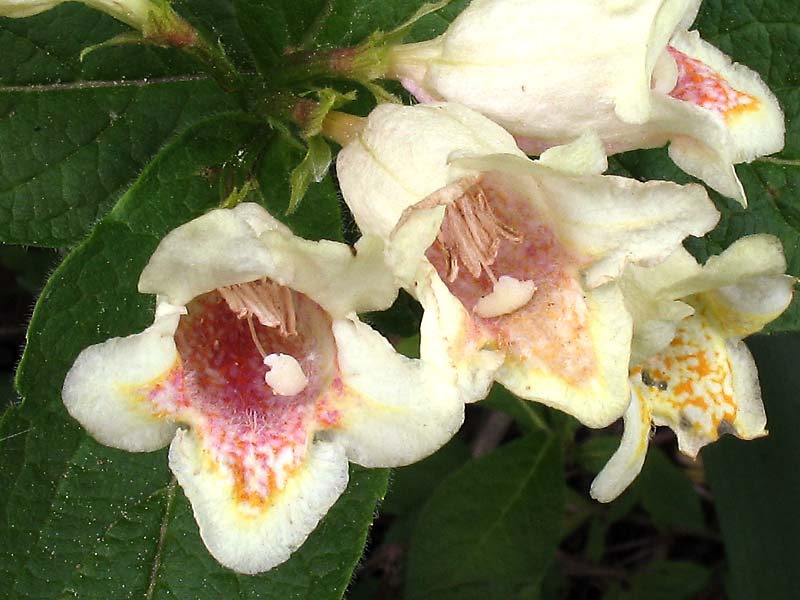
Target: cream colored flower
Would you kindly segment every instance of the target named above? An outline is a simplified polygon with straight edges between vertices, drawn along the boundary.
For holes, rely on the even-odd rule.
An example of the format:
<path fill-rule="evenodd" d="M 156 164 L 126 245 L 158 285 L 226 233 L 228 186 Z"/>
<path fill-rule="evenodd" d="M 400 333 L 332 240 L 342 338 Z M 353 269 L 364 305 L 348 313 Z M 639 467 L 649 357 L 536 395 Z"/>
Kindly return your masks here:
<path fill-rule="evenodd" d="M 397 354 L 385 339 L 355 317 L 355 311 L 386 308 L 397 293 L 384 261 L 381 241 L 364 237 L 354 249 L 332 241 L 311 242 L 297 238 L 256 204 L 242 204 L 233 209 L 213 211 L 174 230 L 164 238 L 140 277 L 139 291 L 158 295 L 154 323 L 141 333 L 107 341 L 83 350 L 65 379 L 62 398 L 68 410 L 100 443 L 131 451 L 152 451 L 169 444 L 169 464 L 191 503 L 205 544 L 221 563 L 241 573 L 258 573 L 283 562 L 299 547 L 343 491 L 348 481 L 348 460 L 369 467 L 401 466 L 427 456 L 450 438 L 463 421 L 463 405 L 448 378 L 425 365 Z"/>
<path fill-rule="evenodd" d="M 756 368 L 751 356 L 741 339 L 760 330 L 784 311 L 791 301 L 795 278 L 784 275 L 786 265 L 779 240 L 769 235 L 754 235 L 740 239 L 719 256 L 711 258 L 702 268 L 685 250 L 680 249 L 667 260 L 652 268 L 629 267 L 621 282 L 634 318 L 634 347 L 638 356 L 630 375 L 632 394 L 630 404 L 624 416 L 625 430 L 620 447 L 592 484 L 591 495 L 605 503 L 619 495 L 639 473 L 645 460 L 652 425 L 667 425 L 677 434 L 680 451 L 694 458 L 701 448 L 727 432 L 747 440 L 766 435 L 766 417 L 761 399 Z"/>
<path fill-rule="evenodd" d="M 628 366 L 632 324 L 616 280 L 627 263 L 651 264 L 669 256 L 687 235 L 702 235 L 716 224 L 718 215 L 702 187 L 601 176 L 607 164 L 599 140 L 589 135 L 570 146 L 551 149 L 536 163 L 526 158 L 506 131 L 479 114 L 455 103 L 411 106 L 383 105 L 372 112 L 363 130 L 343 148 L 338 158 L 337 171 L 343 194 L 362 232 L 390 239 L 390 258 L 399 281 L 415 295 L 425 309 L 421 330 L 421 356 L 425 361 L 456 373 L 464 401 L 481 400 L 494 379 L 521 397 L 536 400 L 568 412 L 590 426 L 604 426 L 620 416 L 628 403 Z"/>
<path fill-rule="evenodd" d="M 723 194 L 744 203 L 746 198 L 733 166 L 782 149 L 785 123 L 778 102 L 758 75 L 745 66 L 732 63 L 729 58 L 688 29 L 697 13 L 700 0 L 474 0 L 441 37 L 427 42 L 395 47 L 390 56 L 390 76 L 398 78 L 423 101 L 436 98 L 463 103 L 496 121 L 518 137 L 522 146 L 532 153 L 573 140 L 588 130 L 599 135 L 609 153 L 670 144 L 669 154 L 678 166 Z"/>

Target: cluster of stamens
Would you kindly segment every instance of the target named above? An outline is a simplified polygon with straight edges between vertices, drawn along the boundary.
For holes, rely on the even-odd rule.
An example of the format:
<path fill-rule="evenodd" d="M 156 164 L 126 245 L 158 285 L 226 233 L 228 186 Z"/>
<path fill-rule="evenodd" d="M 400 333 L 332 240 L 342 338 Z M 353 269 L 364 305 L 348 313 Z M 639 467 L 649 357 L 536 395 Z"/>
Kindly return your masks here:
<path fill-rule="evenodd" d="M 292 291 L 288 288 L 265 278 L 260 280 L 219 288 L 217 290 L 233 313 L 240 319 L 247 319 L 253 341 L 263 358 L 267 355 L 258 338 L 253 321 L 254 316 L 262 326 L 272 328 L 278 328 L 281 336 L 286 337 L 297 335 L 296 324 L 296 315 Z"/>
<path fill-rule="evenodd" d="M 501 241 L 505 239 L 515 243 L 521 242 L 523 238 L 520 234 L 499 219 L 492 209 L 488 198 L 482 187 L 476 184 L 467 189 L 462 196 L 447 206 L 441 227 L 436 239 L 435 244 L 443 253 L 447 261 L 447 280 L 452 283 L 458 276 L 461 264 L 477 280 L 484 270 L 492 283 L 496 285 L 497 279 L 491 268 L 496 259 Z"/>

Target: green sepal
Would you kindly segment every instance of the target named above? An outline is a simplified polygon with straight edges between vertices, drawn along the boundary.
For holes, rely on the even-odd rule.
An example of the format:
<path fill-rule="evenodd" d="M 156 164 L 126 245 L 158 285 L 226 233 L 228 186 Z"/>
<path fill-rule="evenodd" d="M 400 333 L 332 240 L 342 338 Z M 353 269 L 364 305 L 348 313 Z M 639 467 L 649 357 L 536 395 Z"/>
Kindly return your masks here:
<path fill-rule="evenodd" d="M 140 45 L 150 43 L 142 35 L 140 31 L 131 31 L 119 34 L 106 41 L 86 47 L 80 52 L 79 59 L 82 62 L 87 55 L 99 49 L 124 45 Z"/>
<path fill-rule="evenodd" d="M 293 170 L 290 178 L 291 192 L 290 201 L 286 213 L 288 215 L 292 214 L 297 208 L 305 195 L 312 181 L 318 183 L 325 177 L 332 161 L 332 152 L 327 142 L 321 136 L 313 136 L 306 141 L 308 149 L 306 155 L 299 165 Z"/>
<path fill-rule="evenodd" d="M 308 139 L 321 135 L 324 121 L 330 112 L 348 103 L 356 100 L 356 92 L 352 91 L 347 93 L 342 93 L 330 88 L 323 88 L 316 91 L 319 100 L 317 105 L 311 113 L 302 133 L 304 138 Z"/>

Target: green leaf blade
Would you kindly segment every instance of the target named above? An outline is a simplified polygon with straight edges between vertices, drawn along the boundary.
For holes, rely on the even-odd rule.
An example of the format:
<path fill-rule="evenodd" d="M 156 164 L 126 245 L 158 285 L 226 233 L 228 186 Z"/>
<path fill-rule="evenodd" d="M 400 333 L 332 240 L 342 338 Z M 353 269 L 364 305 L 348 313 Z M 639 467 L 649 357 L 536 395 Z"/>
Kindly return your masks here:
<path fill-rule="evenodd" d="M 474 598 L 511 597 L 538 586 L 553 556 L 560 539 L 565 487 L 560 443 L 556 436 L 528 435 L 486 456 L 469 462 L 442 482 L 436 489 L 418 520 L 409 555 L 406 600 L 447 599 L 468 600 Z"/>
<path fill-rule="evenodd" d="M 800 597 L 800 584 L 794 575 L 800 568 L 800 522 L 797 518 L 797 508 L 800 504 L 800 443 L 796 432 L 800 411 L 797 395 L 800 379 L 795 360 L 800 350 L 800 337 L 797 333 L 755 337 L 748 341 L 758 366 L 770 433 L 767 438 L 745 442 L 731 438 L 725 438 L 702 452 L 720 520 L 730 572 L 728 591 L 732 600 L 748 600 L 756 598 L 775 600 L 788 600 Z"/>
<path fill-rule="evenodd" d="M 67 89 L 57 87 L 39 91 L 0 91 L 0 138 L 16 140 L 13 145 L 0 148 L 0 160 L 4 166 L 0 181 L 0 241 L 11 243 L 54 247 L 71 245 L 83 238 L 95 222 L 109 210 L 163 144 L 203 118 L 234 109 L 234 104 L 209 81 L 176 82 Z"/>

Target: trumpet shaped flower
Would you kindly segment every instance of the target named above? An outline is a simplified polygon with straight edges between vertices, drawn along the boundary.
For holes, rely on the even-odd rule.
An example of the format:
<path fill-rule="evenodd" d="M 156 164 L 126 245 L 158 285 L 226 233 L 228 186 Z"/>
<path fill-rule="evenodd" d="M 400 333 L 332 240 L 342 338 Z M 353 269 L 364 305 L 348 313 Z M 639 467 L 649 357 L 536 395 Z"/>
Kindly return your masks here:
<path fill-rule="evenodd" d="M 676 433 L 680 451 L 694 458 L 701 448 L 725 433 L 732 433 L 745 440 L 766 435 L 766 417 L 761 399 L 756 366 L 741 338 L 758 331 L 782 313 L 791 301 L 795 278 L 784 275 L 786 265 L 779 240 L 769 235 L 753 235 L 741 239 L 701 267 L 685 250 L 680 249 L 663 263 L 651 268 L 629 267 L 623 278 L 623 287 L 634 317 L 634 339 L 641 359 L 630 371 L 631 402 L 624 416 L 625 428 L 620 447 L 592 484 L 591 494 L 603 503 L 614 499 L 632 482 L 643 466 L 652 425 L 666 425 Z"/>
<path fill-rule="evenodd" d="M 157 295 L 154 323 L 142 332 L 89 347 L 80 354 L 65 379 L 62 398 L 68 410 L 100 443 L 134 452 L 153 451 L 169 444 L 169 465 L 190 501 L 206 547 L 223 564 L 241 573 L 258 573 L 283 562 L 298 548 L 347 486 L 349 460 L 368 467 L 403 465 L 426 456 L 448 440 L 463 420 L 463 408 L 452 382 L 423 363 L 398 355 L 384 338 L 354 316 L 357 310 L 386 308 L 397 293 L 384 265 L 381 240 L 363 238 L 354 249 L 332 241 L 310 242 L 296 237 L 256 204 L 242 204 L 233 209 L 217 209 L 178 228 L 165 236 L 140 277 L 139 291 Z"/>
<path fill-rule="evenodd" d="M 493 119 L 517 136 L 522 147 L 535 154 L 552 145 L 570 142 L 588 130 L 598 134 L 609 153 L 670 144 L 669 154 L 677 165 L 721 193 L 745 204 L 745 196 L 733 166 L 782 149 L 785 125 L 779 103 L 756 72 L 735 63 L 689 28 L 698 10 L 700 0 L 649 0 L 618 2 L 606 0 L 474 0 L 440 37 L 426 42 L 395 47 L 391 52 L 389 75 L 401 80 L 420 100 L 442 99 L 464 104 Z"/>
<path fill-rule="evenodd" d="M 570 413 L 590 426 L 604 426 L 622 414 L 628 402 L 627 368 L 631 341 L 631 320 L 616 280 L 627 263 L 650 264 L 668 257 L 687 235 L 702 235 L 716 223 L 718 215 L 701 186 L 656 182 L 642 183 L 628 179 L 600 175 L 607 165 L 599 140 L 589 135 L 569 146 L 550 149 L 538 162 L 531 161 L 519 150 L 510 134 L 480 114 L 454 103 L 410 106 L 383 105 L 373 111 L 362 131 L 338 154 L 337 171 L 344 197 L 362 231 L 389 239 L 389 257 L 399 282 L 415 295 L 425 309 L 421 329 L 421 357 L 456 375 L 463 399 L 468 402 L 482 399 L 494 379 L 523 398 L 539 401 Z"/>

